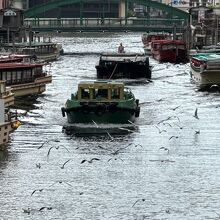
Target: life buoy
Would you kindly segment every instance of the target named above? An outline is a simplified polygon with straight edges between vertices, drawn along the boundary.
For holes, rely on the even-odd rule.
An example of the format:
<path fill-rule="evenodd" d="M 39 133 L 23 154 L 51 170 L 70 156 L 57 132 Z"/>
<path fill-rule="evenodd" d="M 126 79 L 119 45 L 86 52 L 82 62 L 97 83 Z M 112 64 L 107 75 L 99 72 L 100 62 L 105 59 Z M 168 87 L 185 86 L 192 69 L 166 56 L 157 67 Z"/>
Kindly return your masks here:
<path fill-rule="evenodd" d="M 17 120 L 17 121 L 11 123 L 11 127 L 14 129 L 17 129 L 21 124 L 21 122 Z"/>

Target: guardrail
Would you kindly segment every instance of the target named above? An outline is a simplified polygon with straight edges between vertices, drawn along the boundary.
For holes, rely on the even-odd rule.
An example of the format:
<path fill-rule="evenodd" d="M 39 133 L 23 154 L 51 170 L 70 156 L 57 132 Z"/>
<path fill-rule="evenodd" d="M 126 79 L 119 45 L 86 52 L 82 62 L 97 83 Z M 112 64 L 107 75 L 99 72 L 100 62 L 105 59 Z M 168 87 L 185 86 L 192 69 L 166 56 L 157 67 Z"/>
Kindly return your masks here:
<path fill-rule="evenodd" d="M 51 18 L 26 18 L 25 21 L 25 25 L 30 26 L 33 28 L 51 29 L 80 28 L 121 28 L 125 27 L 129 28 L 134 27 L 163 27 L 166 29 L 167 27 L 171 28 L 175 26 L 178 28 L 183 28 L 186 24 L 186 20 L 182 19 L 162 19 L 164 18 L 151 19 L 143 18 L 145 19 L 139 18 L 85 18 Z"/>

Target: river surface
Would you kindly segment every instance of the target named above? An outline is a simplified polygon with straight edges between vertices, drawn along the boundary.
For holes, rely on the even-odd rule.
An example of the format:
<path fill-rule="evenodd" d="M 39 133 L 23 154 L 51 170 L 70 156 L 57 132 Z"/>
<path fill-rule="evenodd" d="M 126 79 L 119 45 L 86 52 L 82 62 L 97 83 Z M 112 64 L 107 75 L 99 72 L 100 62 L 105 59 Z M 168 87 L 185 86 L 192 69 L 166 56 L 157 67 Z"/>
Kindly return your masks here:
<path fill-rule="evenodd" d="M 62 133 L 62 127 L 67 120 L 61 116 L 60 108 L 64 106 L 66 99 L 70 97 L 71 93 L 76 91 L 77 83 L 82 80 L 96 79 L 95 65 L 98 61 L 100 52 L 115 52 L 120 42 L 124 44 L 126 52 L 143 52 L 141 38 L 141 33 L 124 33 L 116 34 L 102 33 L 94 34 L 79 33 L 66 36 L 55 36 L 53 40 L 63 44 L 64 51 L 75 54 L 62 57 L 45 68 L 53 75 L 53 82 L 47 86 L 47 90 L 34 101 L 28 100 L 25 106 L 20 106 L 20 112 L 28 112 L 19 117 L 23 124 L 11 136 L 11 141 L 6 152 L 0 152 L 0 220 L 38 219 L 43 220 L 53 219 L 84 220 L 140 220 L 145 219 L 160 220 L 164 219 L 187 220 L 220 219 L 220 93 L 200 92 L 190 80 L 188 64 L 173 65 L 168 63 L 160 64 L 151 58 L 150 62 L 153 67 L 152 82 L 133 84 L 128 85 L 141 103 L 140 117 L 135 122 L 138 127 L 137 131 L 123 136 L 114 136 L 112 140 L 109 136 L 76 137 Z M 98 158 L 91 163 L 81 163 L 84 159 L 89 160 L 93 158 Z M 198 119 L 193 116 L 197 107 Z M 118 154 L 113 153 L 118 150 Z"/>

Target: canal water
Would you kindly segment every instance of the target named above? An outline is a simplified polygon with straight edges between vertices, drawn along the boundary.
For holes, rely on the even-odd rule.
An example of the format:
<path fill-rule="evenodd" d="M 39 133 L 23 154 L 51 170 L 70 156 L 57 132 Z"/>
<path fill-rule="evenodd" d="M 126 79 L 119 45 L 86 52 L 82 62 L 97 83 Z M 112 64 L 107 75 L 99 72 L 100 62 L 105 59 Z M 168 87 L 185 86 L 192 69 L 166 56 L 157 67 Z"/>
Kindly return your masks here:
<path fill-rule="evenodd" d="M 220 219 L 220 147 L 220 93 L 200 92 L 190 80 L 188 63 L 175 65 L 168 63 L 160 64 L 152 59 L 150 61 L 153 69 L 152 76 L 152 82 L 132 83 L 128 85 L 141 103 L 141 111 L 140 116 L 135 122 L 138 127 L 137 131 L 123 136 L 76 137 L 62 133 L 62 127 L 67 120 L 61 116 L 61 108 L 70 94 L 76 90 L 78 81 L 96 79 L 95 66 L 101 52 L 115 52 L 121 41 L 124 45 L 126 52 L 143 52 L 141 38 L 141 33 L 100 33 L 96 34 L 88 33 L 79 33 L 66 36 L 55 36 L 53 40 L 63 44 L 64 51 L 72 54 L 64 56 L 45 68 L 53 75 L 53 82 L 47 86 L 47 91 L 35 100 L 27 100 L 23 106 L 19 106 L 19 112 L 24 114 L 20 117 L 22 124 L 11 136 L 11 141 L 7 151 L 0 152 L 0 220 L 46 219 L 91 220 L 110 220 L 175 219 L 187 220 Z M 196 108 L 198 112 L 198 118 L 194 117 Z M 83 160 L 90 160 L 96 158 L 92 163 Z"/>

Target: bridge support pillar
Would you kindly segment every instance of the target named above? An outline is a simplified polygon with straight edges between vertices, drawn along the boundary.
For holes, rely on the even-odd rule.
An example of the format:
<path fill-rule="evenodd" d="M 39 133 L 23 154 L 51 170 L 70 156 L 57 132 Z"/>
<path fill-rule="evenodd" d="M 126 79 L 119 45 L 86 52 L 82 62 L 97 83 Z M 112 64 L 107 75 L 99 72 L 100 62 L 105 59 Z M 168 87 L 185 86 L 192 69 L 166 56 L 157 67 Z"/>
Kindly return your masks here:
<path fill-rule="evenodd" d="M 126 12 L 126 5 L 125 0 L 120 0 L 119 5 L 119 17 L 121 18 L 125 18 Z"/>

